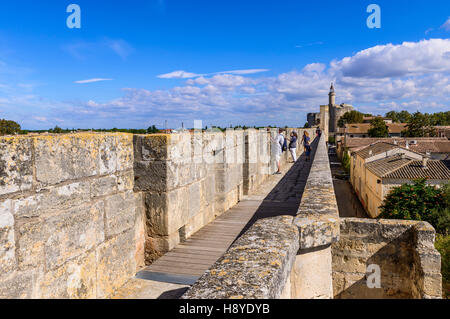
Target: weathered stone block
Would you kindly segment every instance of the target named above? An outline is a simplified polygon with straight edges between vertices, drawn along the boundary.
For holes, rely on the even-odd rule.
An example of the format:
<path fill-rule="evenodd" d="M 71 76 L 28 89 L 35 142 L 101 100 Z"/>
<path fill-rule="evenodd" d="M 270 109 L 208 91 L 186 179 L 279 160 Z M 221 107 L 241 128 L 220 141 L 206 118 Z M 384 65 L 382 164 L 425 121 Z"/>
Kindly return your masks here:
<path fill-rule="evenodd" d="M 135 161 L 134 165 L 135 179 L 135 187 L 134 185 L 136 191 L 147 191 L 162 192 L 167 191 L 167 161 Z"/>
<path fill-rule="evenodd" d="M 46 239 L 48 235 L 45 230 L 42 222 L 38 219 L 32 219 L 28 220 L 27 219 L 18 222 L 17 231 L 17 248 L 16 252 L 18 255 L 18 265 L 20 269 L 23 269 L 31 267 L 35 267 L 43 264 L 45 260 L 44 257 L 44 247 Z"/>
<path fill-rule="evenodd" d="M 423 283 L 423 289 L 422 293 L 429 298 L 442 298 L 442 275 L 439 273 L 426 273 L 424 274 Z"/>
<path fill-rule="evenodd" d="M 38 283 L 39 291 L 39 298 L 52 299 L 70 298 L 71 299 L 91 299 L 96 297 L 96 263 L 95 250 L 82 255 L 66 263 L 57 269 L 49 271 L 42 275 Z"/>
<path fill-rule="evenodd" d="M 25 198 L 20 198 L 13 201 L 13 211 L 16 218 L 25 218 L 37 217 L 58 211 L 75 207 L 84 204 L 90 200 L 90 186 L 88 182 L 77 182 L 66 185 L 56 187 L 52 187 L 47 190 Z"/>
<path fill-rule="evenodd" d="M 133 134 L 118 133 L 116 136 L 118 153 L 117 156 L 117 162 L 116 171 L 120 172 L 129 170 L 133 169 L 134 154 L 133 149 Z"/>
<path fill-rule="evenodd" d="M 125 173 L 117 175 L 117 185 L 118 191 L 124 191 L 133 190 L 134 184 L 134 172 L 132 171 L 130 171 Z"/>
<path fill-rule="evenodd" d="M 132 134 L 120 133 L 114 133 L 116 134 L 99 135 L 99 147 L 100 159 L 99 168 L 100 174 L 110 174 L 119 171 L 130 170 L 133 166 L 133 139 Z"/>
<path fill-rule="evenodd" d="M 0 299 L 29 299 L 33 297 L 33 289 L 36 273 L 35 269 L 29 271 L 19 272 L 15 272 L 5 275 L 1 273 L 0 276 Z"/>
<path fill-rule="evenodd" d="M 35 153 L 36 179 L 44 186 L 57 183 L 68 180 L 96 175 L 100 173 L 99 160 L 100 162 L 99 145 L 99 135 L 85 133 L 79 134 L 67 134 L 56 136 L 39 136 L 33 138 Z"/>
<path fill-rule="evenodd" d="M 133 227 L 135 223 L 136 213 L 135 201 L 134 196 L 132 191 L 128 191 L 128 192 L 110 196 L 105 199 L 105 215 L 106 219 L 105 230 L 106 236 L 113 236 L 120 233 Z"/>
<path fill-rule="evenodd" d="M 136 268 L 135 259 L 135 252 L 134 231 L 127 231 L 103 243 L 96 249 L 97 271 L 97 298 L 104 298 L 114 293 L 114 291 L 123 285 L 130 278 L 135 275 Z"/>
<path fill-rule="evenodd" d="M 104 196 L 108 195 L 117 191 L 117 177 L 113 175 L 109 176 L 107 176 L 98 178 L 92 181 L 91 186 L 90 184 L 91 192 L 91 197 L 95 198 L 96 197 Z"/>
<path fill-rule="evenodd" d="M 188 218 L 190 218 L 194 216 L 200 212 L 201 208 L 205 206 L 205 201 L 203 196 L 201 192 L 201 183 L 197 182 L 190 185 L 188 189 L 189 201 L 188 199 L 189 204 L 188 211 Z"/>
<path fill-rule="evenodd" d="M 163 235 L 168 235 L 179 230 L 178 229 L 187 223 L 189 217 L 189 195 L 187 187 L 184 187 L 179 189 L 173 190 L 167 193 L 145 193 L 145 203 L 147 218 L 147 230 L 154 234 Z"/>
<path fill-rule="evenodd" d="M 171 138 L 169 134 L 153 134 L 149 135 L 135 135 L 134 138 L 135 151 L 136 155 L 135 158 L 138 160 L 144 161 L 163 160 L 167 159 L 168 153 L 168 144 Z"/>
<path fill-rule="evenodd" d="M 0 137 L 0 195 L 29 190 L 32 186 L 33 175 L 32 162 L 32 144 L 30 138 L 20 137 Z"/>
<path fill-rule="evenodd" d="M 44 223 L 44 238 L 47 237 L 45 241 L 45 260 L 47 269 L 53 269 L 61 265 L 70 259 L 76 257 L 93 248 L 104 241 L 104 224 L 103 226 L 104 207 L 102 202 L 98 202 L 93 205 L 84 205 L 67 211 L 58 215 L 46 219 Z"/>
<path fill-rule="evenodd" d="M 0 202 L 0 273 L 5 274 L 11 271 L 16 267 L 15 250 L 14 223 L 14 219 L 11 210 L 11 200 L 5 200 L 2 202 Z"/>

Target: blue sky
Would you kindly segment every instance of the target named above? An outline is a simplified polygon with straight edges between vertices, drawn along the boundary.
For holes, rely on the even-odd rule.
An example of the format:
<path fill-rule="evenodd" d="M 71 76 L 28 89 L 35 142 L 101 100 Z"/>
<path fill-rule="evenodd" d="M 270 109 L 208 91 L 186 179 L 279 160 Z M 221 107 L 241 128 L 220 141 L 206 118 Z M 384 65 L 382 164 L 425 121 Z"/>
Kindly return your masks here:
<path fill-rule="evenodd" d="M 383 114 L 390 109 L 429 112 L 450 110 L 450 2 L 446 0 L 420 1 L 356 1 L 352 0 L 330 1 L 197 1 L 154 0 L 140 1 L 28 1 L 1 1 L 0 8 L 0 118 L 16 120 L 26 129 L 47 129 L 56 125 L 69 128 L 145 128 L 155 123 L 160 128 L 167 119 L 170 127 L 193 126 L 193 119 L 202 119 L 205 125 L 279 125 L 302 126 L 306 120 L 306 112 L 319 111 L 319 104 L 326 104 L 330 81 L 336 81 L 337 102 L 351 103 L 361 111 Z M 381 29 L 369 29 L 366 24 L 367 16 L 366 8 L 373 2 L 381 7 Z M 81 7 L 81 29 L 68 29 L 66 7 L 73 2 Z"/>

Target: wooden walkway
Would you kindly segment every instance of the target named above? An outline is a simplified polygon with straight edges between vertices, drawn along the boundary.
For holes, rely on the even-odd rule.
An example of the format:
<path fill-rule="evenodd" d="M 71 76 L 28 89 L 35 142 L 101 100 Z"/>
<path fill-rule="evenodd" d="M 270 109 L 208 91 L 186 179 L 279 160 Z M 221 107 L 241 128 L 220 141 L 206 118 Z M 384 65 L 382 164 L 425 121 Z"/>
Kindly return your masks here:
<path fill-rule="evenodd" d="M 144 269 L 137 274 L 137 278 L 181 284 L 192 284 L 223 255 L 253 216 L 261 204 L 263 200 L 243 200 L 209 224 L 205 226 L 188 239 Z"/>

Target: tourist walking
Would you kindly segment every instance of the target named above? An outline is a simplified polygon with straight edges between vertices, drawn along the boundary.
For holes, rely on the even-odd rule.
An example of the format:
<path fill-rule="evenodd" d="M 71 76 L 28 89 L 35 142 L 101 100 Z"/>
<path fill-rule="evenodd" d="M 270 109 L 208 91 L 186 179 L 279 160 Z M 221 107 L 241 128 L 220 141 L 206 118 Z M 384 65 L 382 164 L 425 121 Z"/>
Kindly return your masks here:
<path fill-rule="evenodd" d="M 307 131 L 304 131 L 304 133 L 302 137 L 301 144 L 303 145 L 304 149 L 305 153 L 306 151 L 306 145 L 309 144 L 310 139 L 309 134 Z"/>
<path fill-rule="evenodd" d="M 273 154 L 275 157 L 275 158 L 277 165 L 277 171 L 273 174 L 281 174 L 280 163 L 281 156 L 283 151 L 283 146 L 285 142 L 285 138 L 283 134 L 283 130 L 281 129 L 279 129 L 279 133 L 275 140 L 273 144 Z"/>
<path fill-rule="evenodd" d="M 295 163 L 297 159 L 296 156 L 296 152 L 297 140 L 298 136 L 296 132 L 294 130 L 290 135 L 291 137 L 289 145 L 289 150 L 291 154 L 293 161 L 293 163 Z"/>
<path fill-rule="evenodd" d="M 317 136 L 320 138 L 322 133 L 320 127 L 317 127 L 316 132 Z"/>

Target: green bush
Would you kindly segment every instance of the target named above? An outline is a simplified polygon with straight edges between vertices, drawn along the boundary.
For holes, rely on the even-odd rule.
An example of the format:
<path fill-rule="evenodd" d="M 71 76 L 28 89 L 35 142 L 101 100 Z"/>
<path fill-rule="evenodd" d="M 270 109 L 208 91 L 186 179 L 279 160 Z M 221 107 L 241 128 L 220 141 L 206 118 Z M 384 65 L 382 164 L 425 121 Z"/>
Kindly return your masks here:
<path fill-rule="evenodd" d="M 18 134 L 21 130 L 21 126 L 17 123 L 13 121 L 2 119 L 0 119 L 0 135 L 9 135 Z"/>
<path fill-rule="evenodd" d="M 382 206 L 379 218 L 416 220 L 429 222 L 436 230 L 442 228 L 446 220 L 445 216 L 441 219 L 441 215 L 445 215 L 446 204 L 446 194 L 443 189 L 439 189 L 435 187 L 426 185 L 426 179 L 418 179 L 412 184 L 405 184 L 399 187 L 394 187 L 386 197 Z"/>

